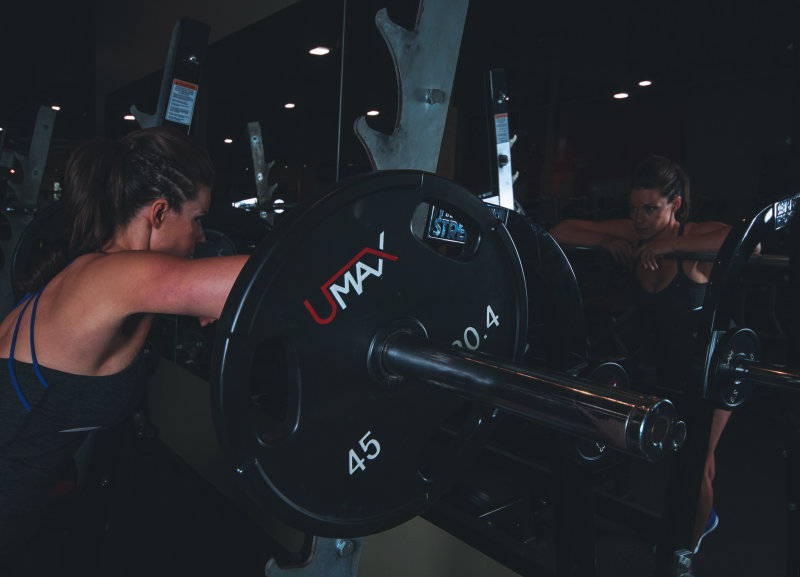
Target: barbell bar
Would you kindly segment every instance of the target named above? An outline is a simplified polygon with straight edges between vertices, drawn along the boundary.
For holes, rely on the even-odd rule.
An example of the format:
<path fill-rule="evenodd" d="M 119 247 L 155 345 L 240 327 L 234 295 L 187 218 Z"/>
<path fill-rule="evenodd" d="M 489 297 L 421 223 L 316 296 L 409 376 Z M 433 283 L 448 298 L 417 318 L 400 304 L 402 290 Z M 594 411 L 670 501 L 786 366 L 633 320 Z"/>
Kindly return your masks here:
<path fill-rule="evenodd" d="M 794 372 L 787 367 L 771 364 L 767 364 L 742 357 L 732 360 L 730 378 L 740 381 L 794 392 L 800 392 L 800 374 Z"/>
<path fill-rule="evenodd" d="M 671 401 L 598 385 L 591 381 L 552 371 L 531 368 L 435 343 L 400 329 L 391 335 L 378 338 L 370 348 L 370 363 L 380 363 L 388 377 L 413 378 L 489 404 L 505 412 L 569 434 L 600 442 L 623 452 L 650 460 L 678 449 L 684 441 L 686 432 L 684 423 L 678 419 Z"/>
<path fill-rule="evenodd" d="M 788 255 L 778 254 L 764 254 L 753 254 L 748 257 L 746 263 L 749 266 L 760 266 L 778 268 L 789 268 L 789 259 Z M 713 262 L 717 260 L 718 254 L 710 252 L 675 251 L 659 255 L 659 258 L 665 259 L 682 260 L 686 261 L 688 260 L 706 262 Z M 606 249 L 599 247 L 592 247 L 588 246 L 563 244 L 562 248 L 568 256 L 608 256 L 610 259 L 610 255 Z"/>

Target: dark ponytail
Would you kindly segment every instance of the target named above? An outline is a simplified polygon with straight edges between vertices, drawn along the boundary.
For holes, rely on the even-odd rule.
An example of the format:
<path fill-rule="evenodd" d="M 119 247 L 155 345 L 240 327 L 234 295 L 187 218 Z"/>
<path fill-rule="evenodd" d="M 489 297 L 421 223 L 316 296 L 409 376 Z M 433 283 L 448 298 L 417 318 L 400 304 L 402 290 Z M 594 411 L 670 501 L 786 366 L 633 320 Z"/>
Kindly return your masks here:
<path fill-rule="evenodd" d="M 12 264 L 12 284 L 15 300 L 19 300 L 24 294 L 36 292 L 65 267 L 70 260 L 70 230 L 84 230 L 95 226 L 92 236 L 102 238 L 108 232 L 99 225 L 109 222 L 107 207 L 103 206 L 105 199 L 102 193 L 107 179 L 107 167 L 116 144 L 107 139 L 98 139 L 82 145 L 68 158 L 65 170 L 65 191 L 71 191 L 71 203 L 83 205 L 83 209 L 68 215 L 66 198 L 41 208 L 22 233 L 16 247 Z"/>
<path fill-rule="evenodd" d="M 66 237 L 60 239 L 52 238 L 28 239 L 28 244 L 25 248 L 25 260 L 19 263 L 15 260 L 12 272 L 12 287 L 15 300 L 19 301 L 25 294 L 32 294 L 36 292 L 68 264 Z"/>
<path fill-rule="evenodd" d="M 675 212 L 675 217 L 678 222 L 684 223 L 688 221 L 690 209 L 690 182 L 688 176 L 678 164 L 668 158 L 661 156 L 653 155 L 644 159 L 635 169 L 631 181 L 631 189 L 659 189 L 663 197 L 670 201 L 677 197 L 682 197 L 681 207 Z"/>
<path fill-rule="evenodd" d="M 65 167 L 64 200 L 66 204 L 67 218 L 71 231 L 69 247 L 73 257 L 100 248 L 113 235 L 114 229 L 110 197 L 107 193 L 111 168 L 121 148 L 120 144 L 108 139 L 100 138 L 81 145 L 68 159 Z"/>

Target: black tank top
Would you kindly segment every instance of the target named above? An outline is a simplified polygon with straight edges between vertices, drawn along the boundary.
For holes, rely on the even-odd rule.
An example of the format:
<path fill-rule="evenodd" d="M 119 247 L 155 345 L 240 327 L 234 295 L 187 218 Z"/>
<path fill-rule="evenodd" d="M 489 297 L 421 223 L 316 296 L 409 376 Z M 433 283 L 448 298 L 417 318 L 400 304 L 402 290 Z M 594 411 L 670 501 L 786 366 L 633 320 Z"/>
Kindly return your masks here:
<path fill-rule="evenodd" d="M 699 312 L 703 304 L 707 284 L 693 281 L 684 273 L 682 260 L 677 258 L 677 272 L 675 276 L 665 288 L 655 293 L 650 293 L 643 288 L 634 274 L 633 292 L 636 302 L 642 312 L 650 339 L 649 346 L 650 352 L 657 370 L 659 387 L 681 390 L 686 390 L 687 371 L 697 335 Z M 679 236 L 683 234 L 683 226 L 680 227 Z"/>
<path fill-rule="evenodd" d="M 146 376 L 144 359 L 141 352 L 127 368 L 115 374 L 104 376 L 86 376 L 67 373 L 40 366 L 36 360 L 33 344 L 35 313 L 40 291 L 36 296 L 28 296 L 17 308 L 21 309 L 16 324 L 6 371 L 0 370 L 0 512 L 35 510 L 41 507 L 46 490 L 67 463 L 83 440 L 87 431 L 115 425 L 131 413 L 143 392 Z M 13 356 L 20 319 L 31 302 L 33 306 L 30 322 L 32 363 L 14 360 Z"/>

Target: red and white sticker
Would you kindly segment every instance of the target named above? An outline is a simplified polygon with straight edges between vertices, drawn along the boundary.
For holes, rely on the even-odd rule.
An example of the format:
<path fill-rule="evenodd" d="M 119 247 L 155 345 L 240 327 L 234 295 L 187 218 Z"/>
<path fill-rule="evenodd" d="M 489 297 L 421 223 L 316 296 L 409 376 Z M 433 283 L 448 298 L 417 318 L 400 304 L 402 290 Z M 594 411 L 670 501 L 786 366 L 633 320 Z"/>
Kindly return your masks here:
<path fill-rule="evenodd" d="M 165 116 L 166 120 L 182 124 L 187 126 L 191 126 L 192 117 L 199 86 L 176 78 L 173 82 Z"/>

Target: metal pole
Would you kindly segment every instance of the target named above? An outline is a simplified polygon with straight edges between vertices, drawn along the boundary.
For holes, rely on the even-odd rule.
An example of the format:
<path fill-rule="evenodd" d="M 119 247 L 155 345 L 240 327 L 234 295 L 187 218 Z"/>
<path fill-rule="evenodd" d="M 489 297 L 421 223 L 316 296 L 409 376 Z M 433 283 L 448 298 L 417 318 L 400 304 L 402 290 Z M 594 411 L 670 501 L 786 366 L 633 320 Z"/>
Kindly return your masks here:
<path fill-rule="evenodd" d="M 339 98 L 337 137 L 336 167 L 335 172 L 335 181 L 338 183 L 340 179 L 340 164 L 341 148 L 342 120 L 343 110 L 342 112 L 343 94 L 345 51 L 346 18 L 347 8 L 347 0 L 343 0 L 343 9 L 340 48 L 341 53 L 340 60 L 340 75 Z"/>

